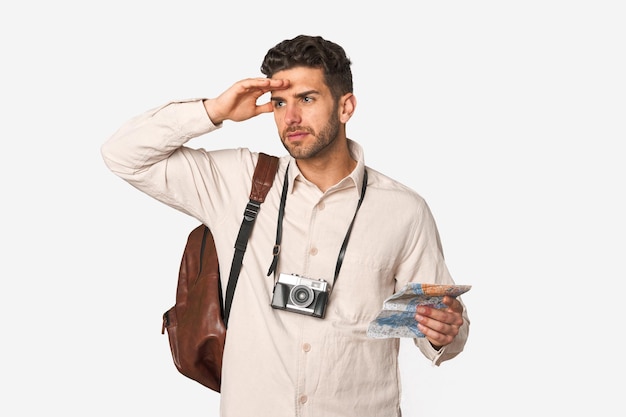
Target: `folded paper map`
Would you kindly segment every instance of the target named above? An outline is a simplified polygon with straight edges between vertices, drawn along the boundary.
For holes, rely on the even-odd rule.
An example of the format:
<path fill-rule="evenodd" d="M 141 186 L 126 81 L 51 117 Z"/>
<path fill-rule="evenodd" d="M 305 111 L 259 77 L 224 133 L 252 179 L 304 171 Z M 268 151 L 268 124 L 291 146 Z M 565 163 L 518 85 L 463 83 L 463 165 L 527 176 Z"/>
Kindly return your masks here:
<path fill-rule="evenodd" d="M 373 338 L 398 338 L 402 337 L 413 338 L 424 337 L 423 333 L 418 330 L 415 314 L 418 305 L 425 305 L 437 308 L 445 308 L 442 300 L 445 295 L 456 297 L 470 290 L 471 285 L 444 285 L 430 284 L 410 283 L 384 301 L 382 309 L 377 316 L 370 324 L 367 331 L 367 336 Z"/>

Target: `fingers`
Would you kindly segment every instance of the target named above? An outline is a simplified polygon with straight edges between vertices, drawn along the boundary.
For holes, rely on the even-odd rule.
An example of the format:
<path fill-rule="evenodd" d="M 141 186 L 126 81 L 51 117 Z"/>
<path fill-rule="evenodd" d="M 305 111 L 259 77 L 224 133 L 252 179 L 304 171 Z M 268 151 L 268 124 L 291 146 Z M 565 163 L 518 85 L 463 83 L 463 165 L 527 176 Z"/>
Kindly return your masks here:
<path fill-rule="evenodd" d="M 268 113 L 269 113 L 273 112 L 274 108 L 274 106 L 272 102 L 266 102 L 268 103 L 261 104 L 257 104 L 256 108 L 257 110 L 257 114 Z"/>
<path fill-rule="evenodd" d="M 285 79 L 269 79 L 255 79 L 250 87 L 248 87 L 249 91 L 257 89 L 254 95 L 256 100 L 266 93 L 287 88 L 289 85 L 289 80 Z M 256 114 L 269 113 L 274 112 L 274 105 L 271 101 L 260 104 L 256 101 Z"/>
<path fill-rule="evenodd" d="M 415 317 L 418 323 L 418 328 L 428 339 L 433 345 L 440 346 L 444 346 L 452 342 L 459 332 L 459 328 L 463 325 L 463 316 L 462 318 L 463 306 L 459 301 L 452 297 L 445 296 L 443 300 L 444 304 L 446 304 L 446 308 L 438 309 L 427 306 L 418 306 Z"/>
<path fill-rule="evenodd" d="M 266 93 L 270 91 L 287 88 L 289 85 L 289 80 L 285 79 L 256 78 L 255 78 L 250 78 L 239 81 L 235 86 L 241 89 L 241 93 L 248 93 L 252 91 L 259 93 L 259 96 Z"/>
<path fill-rule="evenodd" d="M 237 82 L 224 92 L 214 99 L 209 99 L 204 101 L 206 111 L 213 123 L 217 125 L 226 120 L 239 121 L 243 121 L 263 113 L 268 113 L 273 111 L 272 104 L 268 103 L 258 104 L 257 101 L 263 94 L 272 91 L 289 87 L 289 80 L 283 79 L 253 78 L 248 78 Z"/>
<path fill-rule="evenodd" d="M 442 301 L 447 307 L 453 311 L 460 313 L 464 312 L 463 311 L 463 307 L 461 303 L 455 298 L 450 296 L 444 296 Z"/>
<path fill-rule="evenodd" d="M 255 115 L 258 115 L 264 113 L 270 113 L 274 111 L 274 106 L 272 102 L 267 102 L 260 104 L 256 102 L 261 96 L 269 92 L 284 89 L 289 86 L 289 80 L 283 79 L 255 78 L 257 79 L 249 79 L 241 81 L 245 93 L 241 94 L 252 94 L 255 100 Z"/>

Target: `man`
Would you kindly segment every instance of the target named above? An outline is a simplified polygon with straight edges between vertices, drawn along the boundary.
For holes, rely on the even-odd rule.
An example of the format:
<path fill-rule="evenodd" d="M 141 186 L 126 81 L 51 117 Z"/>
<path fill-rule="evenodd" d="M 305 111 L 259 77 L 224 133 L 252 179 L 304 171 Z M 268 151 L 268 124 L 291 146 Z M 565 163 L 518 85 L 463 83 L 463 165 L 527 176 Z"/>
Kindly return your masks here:
<path fill-rule="evenodd" d="M 283 417 L 303 416 L 322 417 L 345 416 L 372 417 L 401 416 L 398 361 L 399 339 L 369 339 L 365 332 L 387 298 L 409 282 L 454 284 L 445 264 L 436 225 L 425 201 L 413 190 L 364 165 L 363 149 L 346 135 L 346 125 L 356 109 L 349 58 L 340 46 L 320 37 L 300 36 L 281 42 L 267 52 L 260 71 L 268 77 L 240 80 L 216 98 L 173 102 L 139 115 L 122 126 L 102 147 L 103 159 L 112 171 L 138 189 L 208 225 L 213 232 L 225 283 L 243 211 L 248 200 L 252 175 L 258 154 L 242 148 L 208 151 L 184 146 L 189 140 L 222 127 L 225 121 L 243 121 L 265 113 L 273 113 L 280 138 L 289 155 L 281 157 L 276 180 L 260 211 L 249 242 L 232 307 L 224 356 L 221 395 L 221 415 L 228 417 L 260 416 Z M 415 315 L 418 328 L 426 337 L 414 339 L 418 349 L 436 365 L 461 353 L 468 335 L 469 319 L 460 298 L 444 297 L 445 309 L 420 308 Z M 282 277 L 294 275 L 311 280 L 328 280 L 330 290 L 323 317 L 273 307 L 273 289 Z M 282 228 L 279 255 L 273 257 L 279 223 Z M 278 219 L 283 186 L 286 191 L 283 219 Z M 257 103 L 265 93 L 270 93 L 271 101 Z"/>

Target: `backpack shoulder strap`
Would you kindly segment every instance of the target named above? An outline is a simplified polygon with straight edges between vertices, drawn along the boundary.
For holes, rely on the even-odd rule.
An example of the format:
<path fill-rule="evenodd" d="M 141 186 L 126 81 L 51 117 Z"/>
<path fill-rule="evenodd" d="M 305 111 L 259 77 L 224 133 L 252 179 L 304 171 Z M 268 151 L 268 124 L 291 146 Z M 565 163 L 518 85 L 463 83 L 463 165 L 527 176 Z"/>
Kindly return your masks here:
<path fill-rule="evenodd" d="M 264 202 L 266 196 L 273 183 L 278 167 L 279 160 L 277 157 L 268 155 L 264 153 L 259 153 L 259 158 L 255 170 L 252 182 L 252 186 L 250 195 L 250 199 L 259 203 Z"/>
<path fill-rule="evenodd" d="M 237 282 L 248 240 L 261 205 L 264 201 L 267 194 L 271 188 L 278 168 L 279 159 L 275 156 L 268 155 L 264 153 L 259 153 L 259 158 L 253 176 L 251 190 L 248 203 L 244 212 L 242 223 L 235 244 L 235 249 L 228 282 L 224 311 L 224 323 L 227 327 L 231 307 Z"/>

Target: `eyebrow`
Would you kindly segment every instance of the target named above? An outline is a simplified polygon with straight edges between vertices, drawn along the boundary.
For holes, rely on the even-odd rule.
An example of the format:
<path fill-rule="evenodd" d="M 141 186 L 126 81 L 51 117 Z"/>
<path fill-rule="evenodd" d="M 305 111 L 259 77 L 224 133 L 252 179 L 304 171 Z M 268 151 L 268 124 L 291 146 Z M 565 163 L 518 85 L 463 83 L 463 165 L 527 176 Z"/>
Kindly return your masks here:
<path fill-rule="evenodd" d="M 308 90 L 294 95 L 293 97 L 298 98 L 302 98 L 313 95 L 318 95 L 320 94 L 318 90 Z M 284 101 L 284 98 L 280 96 L 273 96 L 269 99 L 272 101 Z"/>

